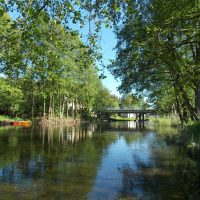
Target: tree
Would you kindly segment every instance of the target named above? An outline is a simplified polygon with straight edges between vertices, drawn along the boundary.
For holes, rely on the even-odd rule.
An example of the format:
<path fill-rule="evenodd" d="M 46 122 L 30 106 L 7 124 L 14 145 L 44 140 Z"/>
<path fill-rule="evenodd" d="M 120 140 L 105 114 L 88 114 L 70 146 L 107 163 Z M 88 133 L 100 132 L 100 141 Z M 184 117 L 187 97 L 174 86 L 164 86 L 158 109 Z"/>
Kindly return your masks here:
<path fill-rule="evenodd" d="M 140 98 L 139 98 L 132 94 L 127 94 L 129 95 L 124 95 L 121 100 L 121 106 L 126 109 L 141 109 L 142 107 L 143 102 L 141 101 L 144 101 Z"/>
<path fill-rule="evenodd" d="M 0 99 L 0 110 L 1 114 L 15 115 L 16 114 L 19 112 L 21 104 L 23 101 L 23 95 L 22 91 L 18 88 L 9 84 L 8 81 L 7 81 L 2 78 L 0 78 L 0 94 L 1 92 Z"/>
<path fill-rule="evenodd" d="M 199 30 L 198 26 L 199 10 L 198 2 L 193 1 L 189 3 L 183 0 L 176 3 L 173 1 L 163 1 L 153 0 L 148 2 L 144 1 L 138 2 L 133 0 L 128 2 L 124 10 L 123 20 L 116 28 L 116 33 L 118 38 L 117 51 L 117 58 L 110 67 L 113 74 L 117 77 L 121 78 L 122 82 L 120 89 L 123 91 L 128 92 L 134 89 L 139 93 L 144 92 L 152 97 L 156 94 L 156 98 L 151 98 L 157 106 L 162 105 L 157 101 L 168 100 L 170 104 L 170 111 L 175 106 L 181 120 L 185 122 L 189 120 L 199 120 L 199 83 L 200 75 L 199 70 L 200 68 L 197 60 L 199 49 Z M 169 105 L 165 104 L 165 108 L 161 107 L 166 111 L 169 110 Z"/>
<path fill-rule="evenodd" d="M 118 109 L 119 107 L 119 100 L 117 96 L 111 94 L 109 90 L 101 85 L 101 88 L 99 90 L 95 99 L 94 106 L 94 111 L 98 113 L 99 112 L 106 111 L 104 110 L 111 109 Z"/>
<path fill-rule="evenodd" d="M 81 116 L 81 115 L 86 117 L 92 112 L 96 96 L 101 88 L 101 82 L 98 77 L 97 71 L 94 65 L 94 59 L 88 56 L 89 54 L 90 48 L 81 42 L 79 35 L 73 31 L 69 31 L 62 25 L 50 19 L 46 13 L 42 11 L 38 17 L 34 20 L 34 24 L 29 31 L 24 34 L 16 26 L 14 30 L 17 34 L 16 35 L 17 47 L 14 40 L 6 38 L 4 44 L 2 41 L 2 49 L 7 49 L 6 44 L 10 44 L 9 53 L 8 55 L 2 51 L 1 62 L 1 68 L 3 75 L 7 81 L 8 80 L 22 90 L 24 98 L 22 104 L 23 109 L 19 112 L 24 112 L 28 115 L 35 116 L 54 117 L 58 117 L 62 118 L 69 115 L 73 117 Z M 5 22 L 9 28 L 11 28 L 10 24 L 15 24 L 15 21 L 10 20 L 5 20 Z M 5 31 L 10 32 L 5 29 Z"/>

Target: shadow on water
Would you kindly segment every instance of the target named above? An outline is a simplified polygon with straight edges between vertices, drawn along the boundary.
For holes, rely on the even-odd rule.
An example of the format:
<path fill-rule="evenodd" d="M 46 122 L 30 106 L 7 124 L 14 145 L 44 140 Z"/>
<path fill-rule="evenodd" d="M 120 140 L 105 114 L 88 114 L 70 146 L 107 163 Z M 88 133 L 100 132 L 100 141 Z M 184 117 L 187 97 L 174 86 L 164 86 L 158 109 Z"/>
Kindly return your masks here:
<path fill-rule="evenodd" d="M 0 199 L 74 199 L 108 200 L 141 199 L 199 199 L 200 177 L 199 178 L 200 166 L 200 153 L 196 141 L 199 138 L 175 128 L 158 126 L 150 123 L 140 124 L 133 122 L 114 122 L 102 124 L 85 124 L 81 126 L 44 127 L 20 128 L 0 128 Z"/>

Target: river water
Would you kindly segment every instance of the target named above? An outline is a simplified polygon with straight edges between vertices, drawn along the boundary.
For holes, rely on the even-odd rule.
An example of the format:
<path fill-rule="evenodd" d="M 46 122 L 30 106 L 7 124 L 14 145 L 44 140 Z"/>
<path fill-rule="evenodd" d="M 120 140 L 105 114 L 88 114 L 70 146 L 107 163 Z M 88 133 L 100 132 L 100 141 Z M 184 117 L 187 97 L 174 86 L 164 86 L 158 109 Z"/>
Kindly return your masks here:
<path fill-rule="evenodd" d="M 200 182 L 199 173 L 200 153 L 197 141 L 199 138 L 194 135 L 172 127 L 152 124 L 139 125 L 134 122 L 113 122 L 99 125 L 95 124 L 85 124 L 81 126 L 49 127 L 14 128 L 10 127 L 0 127 L 0 199 L 6 200 L 19 199 L 63 199 L 82 200 L 86 199 L 93 200 L 130 200 L 195 199 L 200 199 L 199 194 Z"/>

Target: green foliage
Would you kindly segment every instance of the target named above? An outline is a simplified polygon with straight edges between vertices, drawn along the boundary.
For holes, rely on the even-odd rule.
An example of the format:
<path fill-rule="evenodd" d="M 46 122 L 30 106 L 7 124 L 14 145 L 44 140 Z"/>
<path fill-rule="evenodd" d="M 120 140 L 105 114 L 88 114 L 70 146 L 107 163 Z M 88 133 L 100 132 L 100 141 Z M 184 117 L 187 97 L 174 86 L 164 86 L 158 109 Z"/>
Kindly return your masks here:
<path fill-rule="evenodd" d="M 9 84 L 8 82 L 3 79 L 0 79 L 0 110 L 7 114 L 12 114 L 12 115 L 17 113 L 18 111 L 19 113 L 20 106 L 22 102 L 23 95 L 22 91 L 18 88 Z"/>
<path fill-rule="evenodd" d="M 176 127 L 180 125 L 180 120 L 177 118 L 172 117 L 174 118 L 172 118 L 156 117 L 157 118 L 153 117 L 149 117 L 149 120 L 153 122 L 162 126 L 167 126 Z"/>
<path fill-rule="evenodd" d="M 196 138 L 197 139 L 199 144 L 200 144 L 199 131 L 200 133 L 200 122 L 192 122 L 192 121 L 188 123 L 186 127 L 188 130 L 189 131 L 193 134 L 194 134 L 194 138 Z"/>
<path fill-rule="evenodd" d="M 129 95 L 124 95 L 122 98 L 120 103 L 122 108 L 129 109 L 146 109 L 150 106 L 140 97 L 138 97 L 132 94 L 127 94 Z"/>
<path fill-rule="evenodd" d="M 58 116 L 62 117 L 70 114 L 72 118 L 108 108 L 113 108 L 118 106 L 117 98 L 107 95 L 99 81 L 94 65 L 95 60 L 103 57 L 98 53 L 99 47 L 96 41 L 100 38 L 98 33 L 102 24 L 110 28 L 112 19 L 118 41 L 117 48 L 117 58 L 110 67 L 113 74 L 122 80 L 120 90 L 129 94 L 132 90 L 147 95 L 159 113 L 171 113 L 179 115 L 181 122 L 195 121 L 199 120 L 200 110 L 200 85 L 199 68 L 200 52 L 199 25 L 199 5 L 197 1 L 188 2 L 183 0 L 179 2 L 154 0 L 150 1 L 123 1 L 117 0 L 104 2 L 83 0 L 71 1 L 67 0 L 55 1 L 25 1 L 17 0 L 13 1 L 0 1 L 0 20 L 0 45 L 1 49 L 0 56 L 0 70 L 8 81 L 12 80 L 15 85 L 23 91 L 23 110 L 29 115 Z M 82 43 L 77 32 L 71 30 L 68 26 L 71 22 L 83 27 L 88 23 L 88 40 L 87 45 Z M 139 99 L 139 103 L 128 97 L 122 100 L 126 108 L 133 106 L 145 108 L 149 106 Z M 6 12 L 16 13 L 16 18 L 12 20 Z M 95 31 L 91 31 L 93 26 Z"/>
<path fill-rule="evenodd" d="M 111 72 L 118 78 L 122 80 L 120 90 L 127 93 L 133 90 L 141 94 L 149 95 L 149 100 L 151 100 L 157 110 L 161 113 L 169 113 L 178 114 L 181 121 L 186 123 L 191 120 L 195 121 L 199 120 L 200 112 L 200 61 L 199 14 L 199 1 L 187 1 L 183 0 L 176 2 L 172 0 L 167 1 L 153 0 L 148 2 L 131 0 L 127 2 L 126 6 L 123 10 L 124 14 L 122 20 L 116 27 L 116 31 L 118 42 L 116 47 L 117 51 L 117 57 L 110 67 Z"/>
<path fill-rule="evenodd" d="M 99 112 L 100 112 L 107 109 L 118 109 L 119 107 L 119 101 L 118 97 L 117 97 L 114 95 L 110 94 L 109 90 L 107 88 L 103 88 L 101 85 L 101 88 L 98 93 L 95 100 L 94 105 L 94 109 Z"/>
<path fill-rule="evenodd" d="M 0 115 L 0 122 L 5 121 L 19 121 L 24 119 L 17 117 L 12 117 L 4 115 Z"/>
<path fill-rule="evenodd" d="M 15 1 L 15 3 L 21 13 L 27 16 L 27 20 L 31 23 L 30 27 L 23 27 L 24 23 L 19 24 L 21 19 L 12 20 L 5 12 L 0 18 L 0 37 L 4 39 L 0 43 L 1 50 L 0 55 L 0 68 L 4 79 L 1 79 L 1 94 L 0 112 L 11 115 L 24 113 L 28 117 L 40 116 L 53 117 L 87 117 L 101 108 L 94 102 L 101 101 L 101 107 L 106 107 L 113 103 L 111 99 L 109 103 L 102 100 L 111 94 L 99 95 L 104 89 L 98 77 L 97 71 L 94 65 L 94 59 L 90 52 L 91 49 L 80 40 L 80 36 L 75 32 L 67 28 L 56 21 L 50 19 L 49 13 L 44 10 L 40 11 L 36 18 L 32 19 L 30 15 L 35 15 L 36 11 L 34 7 L 30 9 L 25 7 L 29 13 L 22 13 L 25 11 L 19 1 Z M 79 18 L 79 13 L 76 13 L 76 18 Z"/>

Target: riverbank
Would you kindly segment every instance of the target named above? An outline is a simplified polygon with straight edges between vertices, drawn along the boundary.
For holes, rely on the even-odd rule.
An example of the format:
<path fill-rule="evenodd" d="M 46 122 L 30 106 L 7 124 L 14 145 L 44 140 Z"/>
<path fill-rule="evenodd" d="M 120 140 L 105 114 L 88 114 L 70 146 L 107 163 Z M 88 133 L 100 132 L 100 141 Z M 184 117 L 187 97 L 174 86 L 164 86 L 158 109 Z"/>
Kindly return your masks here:
<path fill-rule="evenodd" d="M 151 117 L 150 116 L 149 121 L 155 122 L 153 123 L 158 123 L 162 125 L 173 126 L 180 126 L 181 124 L 180 120 L 177 118 L 171 118 L 157 117 Z"/>
<path fill-rule="evenodd" d="M 13 117 L 5 115 L 0 115 L 0 122 L 7 122 L 16 121 L 20 121 L 24 120 L 24 119 L 17 117 Z"/>
<path fill-rule="evenodd" d="M 18 117 L 13 117 L 5 115 L 0 115 L 0 124 L 11 124 L 11 122 L 29 122 L 32 124 L 43 126 L 60 125 L 70 124 L 72 125 L 79 124 L 87 121 L 76 118 L 69 118 L 49 117 L 37 117 L 32 120 Z M 177 118 L 172 118 L 154 117 L 149 117 L 144 120 L 146 120 L 153 121 L 151 122 L 157 123 L 163 126 L 172 126 L 176 127 L 181 125 L 180 120 Z M 199 132 L 200 130 L 200 122 L 192 122 L 190 123 L 184 126 L 184 127 L 192 131 Z M 134 121 L 137 119 L 131 118 L 127 118 L 119 116 L 113 116 L 109 119 L 111 119 L 111 121 Z M 98 121 L 98 119 L 95 119 L 95 121 Z"/>
<path fill-rule="evenodd" d="M 113 116 L 109 118 L 111 119 L 109 120 L 114 121 L 135 121 L 138 119 L 134 118 L 129 118 L 118 116 Z M 150 120 L 147 118 L 145 118 L 145 120 Z"/>
<path fill-rule="evenodd" d="M 177 118 L 161 118 L 163 117 L 154 118 L 150 117 L 152 118 L 149 118 L 149 120 L 154 122 L 159 123 L 163 125 L 167 124 L 166 125 L 176 126 L 180 126 L 181 124 L 180 120 Z M 200 121 L 198 122 L 190 122 L 187 124 L 183 124 L 183 127 L 194 130 L 200 130 Z"/>
<path fill-rule="evenodd" d="M 75 124 L 81 123 L 82 120 L 84 123 L 84 120 L 76 119 L 72 118 L 68 118 L 50 117 L 37 117 L 32 120 L 28 119 L 26 119 L 18 117 L 13 117 L 5 115 L 0 115 L 0 125 L 19 125 L 19 126 L 24 124 L 26 123 L 42 126 L 49 126 L 70 124 L 74 125 Z M 22 122 L 24 123 L 21 123 Z"/>
<path fill-rule="evenodd" d="M 38 117 L 40 118 L 35 118 L 33 121 L 34 124 L 42 126 L 60 125 L 66 125 L 71 124 L 73 125 L 78 124 L 82 121 L 80 119 L 68 118 L 51 117 L 48 118 L 44 117 L 43 117 Z"/>
<path fill-rule="evenodd" d="M 26 120 L 18 117 L 13 117 L 4 115 L 0 115 L 0 125 L 3 126 L 17 126 L 30 127 L 32 123 L 30 120 Z"/>
<path fill-rule="evenodd" d="M 113 121 L 133 121 L 136 119 L 132 118 L 126 118 L 118 116 L 116 117 L 110 117 L 110 120 Z"/>

